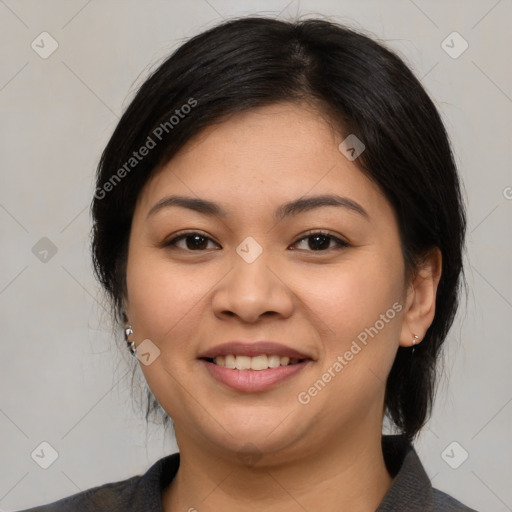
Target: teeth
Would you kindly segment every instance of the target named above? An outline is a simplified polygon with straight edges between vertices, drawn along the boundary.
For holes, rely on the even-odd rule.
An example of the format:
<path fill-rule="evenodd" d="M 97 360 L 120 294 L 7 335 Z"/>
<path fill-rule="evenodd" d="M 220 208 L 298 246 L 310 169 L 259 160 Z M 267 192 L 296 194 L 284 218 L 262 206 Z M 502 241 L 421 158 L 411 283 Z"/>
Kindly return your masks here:
<path fill-rule="evenodd" d="M 269 366 L 268 361 L 268 357 L 265 355 L 262 355 L 251 358 L 247 358 L 250 359 L 250 368 L 253 370 L 260 370 L 267 369 Z"/>
<path fill-rule="evenodd" d="M 241 370 L 246 370 L 251 369 L 251 358 L 247 356 L 236 356 L 235 359 L 235 365 L 236 369 Z"/>
<path fill-rule="evenodd" d="M 280 357 L 277 355 L 272 355 L 268 356 L 268 366 L 271 368 L 275 368 L 280 366 Z"/>
<path fill-rule="evenodd" d="M 226 355 L 224 359 L 225 361 L 224 366 L 228 368 L 235 369 L 236 365 L 235 357 L 232 355 Z M 222 356 L 220 357 L 215 358 L 215 363 L 221 366 L 222 366 Z"/>
<path fill-rule="evenodd" d="M 280 366 L 286 366 L 296 364 L 300 361 L 297 359 L 291 359 L 287 356 L 269 355 L 263 354 L 253 357 L 238 355 L 240 356 L 231 355 L 214 357 L 214 363 L 220 366 L 232 369 L 245 370 L 264 370 L 270 368 L 276 368 Z"/>

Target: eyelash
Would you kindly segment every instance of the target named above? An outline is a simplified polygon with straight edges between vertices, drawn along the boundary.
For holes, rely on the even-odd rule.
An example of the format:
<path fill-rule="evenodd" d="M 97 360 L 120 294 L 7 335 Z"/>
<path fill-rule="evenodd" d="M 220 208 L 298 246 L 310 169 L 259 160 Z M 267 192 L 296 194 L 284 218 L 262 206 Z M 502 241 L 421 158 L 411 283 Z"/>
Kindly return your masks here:
<path fill-rule="evenodd" d="M 349 243 L 336 237 L 328 232 L 321 230 L 307 232 L 292 244 L 293 245 L 313 237 L 316 236 L 322 236 L 328 238 L 339 246 L 337 248 L 333 248 L 314 250 L 308 250 L 305 252 L 326 253 L 336 249 L 340 249 L 350 247 Z M 190 232 L 182 233 L 161 244 L 165 247 L 176 248 L 177 242 L 196 235 L 213 242 L 213 240 L 205 234 L 200 232 L 195 232 Z M 197 249 L 199 250 L 194 250 L 178 248 L 189 252 L 204 252 L 205 250 Z"/>

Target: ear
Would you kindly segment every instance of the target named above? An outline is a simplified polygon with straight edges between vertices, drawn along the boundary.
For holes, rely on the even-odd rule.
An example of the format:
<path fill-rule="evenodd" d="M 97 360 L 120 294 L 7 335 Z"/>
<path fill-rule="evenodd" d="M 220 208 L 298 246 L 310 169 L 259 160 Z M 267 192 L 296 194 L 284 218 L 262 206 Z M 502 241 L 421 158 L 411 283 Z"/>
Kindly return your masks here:
<path fill-rule="evenodd" d="M 409 347 L 413 345 L 414 335 L 418 336 L 416 343 L 419 343 L 424 337 L 434 318 L 437 289 L 441 275 L 442 269 L 442 256 L 439 247 L 434 247 L 424 258 L 419 270 L 409 284 L 407 291 L 405 310 L 399 344 L 403 347 Z"/>
<path fill-rule="evenodd" d="M 123 305 L 121 306 L 120 315 L 125 325 L 130 325 L 128 304 L 127 300 L 123 300 Z"/>

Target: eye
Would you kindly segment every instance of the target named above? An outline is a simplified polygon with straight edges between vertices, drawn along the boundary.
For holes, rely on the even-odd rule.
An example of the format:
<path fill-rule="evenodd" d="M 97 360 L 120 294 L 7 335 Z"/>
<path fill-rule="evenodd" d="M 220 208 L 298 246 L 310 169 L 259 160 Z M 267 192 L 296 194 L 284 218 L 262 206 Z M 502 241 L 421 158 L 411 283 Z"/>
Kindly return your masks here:
<path fill-rule="evenodd" d="M 197 232 L 190 232 L 186 233 L 183 233 L 165 242 L 164 242 L 163 246 L 166 247 L 177 248 L 186 250 L 195 251 L 202 251 L 207 249 L 211 249 L 213 247 L 208 247 L 208 241 L 212 242 L 218 246 L 212 239 L 201 233 Z M 184 241 L 184 247 L 177 244 L 182 241 Z"/>
<path fill-rule="evenodd" d="M 307 245 L 309 249 L 314 252 L 325 252 L 334 248 L 330 246 L 332 241 L 339 247 L 337 248 L 350 247 L 350 244 L 324 231 L 316 231 L 309 233 L 305 236 L 294 243 L 293 245 L 296 245 L 309 239 L 309 243 Z"/>
<path fill-rule="evenodd" d="M 161 244 L 165 247 L 176 248 L 191 251 L 203 251 L 216 247 L 208 247 L 209 241 L 219 247 L 211 238 L 200 232 L 189 232 L 180 234 Z M 311 252 L 325 252 L 337 247 L 331 247 L 331 243 L 334 242 L 338 248 L 349 247 L 348 243 L 324 231 L 315 231 L 309 233 L 296 241 L 293 245 L 299 244 L 309 240 L 307 246 Z M 178 243 L 185 242 L 180 246 Z"/>

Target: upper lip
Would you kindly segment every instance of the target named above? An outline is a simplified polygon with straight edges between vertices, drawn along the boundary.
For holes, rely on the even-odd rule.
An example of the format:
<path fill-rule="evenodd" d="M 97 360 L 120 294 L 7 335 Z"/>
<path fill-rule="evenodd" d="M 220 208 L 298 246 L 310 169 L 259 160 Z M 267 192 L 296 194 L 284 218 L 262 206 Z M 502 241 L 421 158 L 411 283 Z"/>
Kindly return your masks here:
<path fill-rule="evenodd" d="M 311 359 L 311 357 L 297 350 L 279 343 L 268 341 L 243 342 L 239 341 L 233 341 L 215 346 L 200 354 L 198 358 L 205 358 L 212 359 L 219 356 L 238 355 L 253 357 L 264 354 L 269 355 L 276 355 L 297 359 Z"/>

